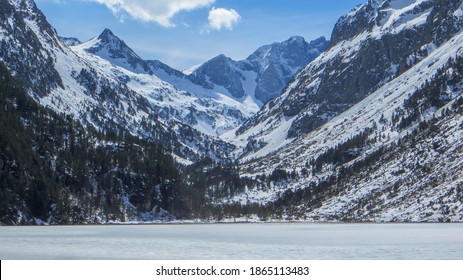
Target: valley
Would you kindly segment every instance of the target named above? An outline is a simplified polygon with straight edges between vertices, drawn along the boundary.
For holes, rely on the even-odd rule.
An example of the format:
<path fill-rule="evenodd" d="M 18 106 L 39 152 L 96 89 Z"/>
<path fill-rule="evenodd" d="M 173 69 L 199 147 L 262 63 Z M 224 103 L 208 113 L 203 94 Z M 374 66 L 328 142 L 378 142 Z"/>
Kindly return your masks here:
<path fill-rule="evenodd" d="M 60 37 L 33 0 L 0 0 L 0 86 L 2 114 L 0 132 L 0 223 L 5 224 L 94 224 L 182 220 L 213 221 L 251 220 L 256 221 L 353 222 L 461 222 L 463 218 L 462 136 L 463 132 L 463 4 L 461 0 L 371 0 L 354 8 L 338 20 L 329 39 L 322 37 L 309 41 L 299 36 L 260 47 L 245 59 L 236 61 L 222 54 L 184 71 L 177 70 L 158 60 L 144 60 L 108 28 L 89 41 Z"/>

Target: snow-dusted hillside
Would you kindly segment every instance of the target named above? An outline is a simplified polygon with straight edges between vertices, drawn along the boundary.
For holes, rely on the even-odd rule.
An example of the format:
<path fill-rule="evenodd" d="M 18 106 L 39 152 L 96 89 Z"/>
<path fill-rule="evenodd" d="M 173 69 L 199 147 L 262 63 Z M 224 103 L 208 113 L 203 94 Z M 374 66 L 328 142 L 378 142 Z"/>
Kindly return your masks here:
<path fill-rule="evenodd" d="M 404 106 L 404 102 L 417 90 L 423 87 L 433 79 L 439 69 L 443 68 L 450 59 L 463 56 L 463 49 L 459 47 L 463 42 L 463 34 L 459 34 L 441 47 L 435 50 L 431 55 L 396 79 L 388 83 L 351 108 L 305 136 L 289 140 L 284 147 L 275 152 L 271 153 L 264 158 L 266 165 L 262 165 L 260 160 L 252 160 L 244 165 L 252 169 L 251 174 L 268 173 L 278 168 L 300 171 L 307 166 L 307 162 L 321 155 L 331 148 L 335 147 L 347 141 L 358 134 L 372 127 L 374 131 L 370 132 L 371 136 L 381 135 L 381 141 L 375 145 L 370 145 L 367 150 L 361 152 L 373 151 L 381 146 L 396 142 L 409 133 L 413 128 L 399 132 L 391 123 L 394 114 Z M 445 89 L 445 96 L 449 96 L 448 104 L 442 107 L 449 107 L 462 93 L 462 88 L 458 87 Z M 428 120 L 440 114 L 442 109 L 432 108 L 421 115 L 419 121 Z"/>

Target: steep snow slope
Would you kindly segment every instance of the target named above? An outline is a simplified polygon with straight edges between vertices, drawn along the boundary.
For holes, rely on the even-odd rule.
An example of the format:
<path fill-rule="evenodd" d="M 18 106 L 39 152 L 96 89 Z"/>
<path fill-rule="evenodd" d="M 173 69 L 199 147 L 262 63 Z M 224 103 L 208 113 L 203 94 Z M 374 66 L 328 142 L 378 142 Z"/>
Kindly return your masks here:
<path fill-rule="evenodd" d="M 21 78 L 27 88 L 32 89 L 37 96 L 45 96 L 51 89 L 64 86 L 59 75 L 54 68 L 55 63 L 53 53 L 55 51 L 63 51 L 63 47 L 59 43 L 54 30 L 51 26 L 47 24 L 45 16 L 35 8 L 35 3 L 32 1 L 13 1 L 1 0 L 1 6 L 0 13 L 2 20 L 0 23 L 0 58 L 10 69 L 16 76 Z M 43 42 L 51 47 L 48 49 L 43 49 L 39 48 Z M 35 31 L 40 32 L 40 36 L 35 35 Z M 34 10 L 33 14 L 30 10 Z"/>

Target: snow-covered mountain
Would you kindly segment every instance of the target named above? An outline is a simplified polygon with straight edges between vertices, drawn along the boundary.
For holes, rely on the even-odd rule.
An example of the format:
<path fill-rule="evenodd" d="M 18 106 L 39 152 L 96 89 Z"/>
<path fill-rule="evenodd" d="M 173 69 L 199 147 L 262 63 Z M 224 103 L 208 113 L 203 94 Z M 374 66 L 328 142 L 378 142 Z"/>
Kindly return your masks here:
<path fill-rule="evenodd" d="M 370 1 L 366 4 L 359 6 L 338 21 L 333 31 L 330 46 L 326 51 L 301 71 L 287 87 L 280 97 L 270 102 L 257 114 L 250 119 L 234 133 L 230 133 L 226 138 L 235 139 L 235 143 L 241 146 L 244 159 L 262 156 L 276 150 L 285 144 L 314 130 L 353 106 L 382 86 L 395 79 L 432 53 L 435 49 L 458 33 L 461 27 L 460 18 L 454 15 L 459 8 L 459 1 L 448 1 L 444 2 L 423 0 L 417 1 L 410 0 L 402 1 Z"/>
<path fill-rule="evenodd" d="M 284 87 L 295 75 L 299 71 L 323 51 L 327 48 L 328 43 L 324 37 L 318 39 L 308 43 L 301 37 L 295 36 L 284 42 L 261 47 L 245 60 L 236 62 L 222 54 L 200 65 L 181 72 L 157 60 L 144 60 L 140 57 L 122 40 L 113 34 L 111 30 L 107 29 L 99 36 L 82 44 L 74 49 L 81 49 L 98 56 L 114 64 L 133 72 L 154 75 L 162 80 L 167 82 L 182 90 L 190 92 L 200 96 L 209 96 L 212 92 L 227 96 L 237 101 L 247 108 L 244 111 L 248 117 L 256 113 L 264 103 L 278 96 Z"/>
<path fill-rule="evenodd" d="M 237 127 L 259 110 L 260 102 L 255 100 L 254 93 L 249 96 L 248 92 L 254 91 L 266 74 L 264 70 L 278 68 L 282 75 L 278 87 L 283 87 L 285 79 L 289 80 L 294 73 L 320 52 L 315 47 L 322 48 L 325 41 L 321 39 L 309 46 L 302 38 L 295 37 L 283 43 L 264 47 L 250 57 L 247 67 L 260 67 L 261 77 L 252 71 L 246 73 L 247 82 L 240 81 L 240 86 L 246 83 L 246 93 L 239 97 L 233 94 L 226 88 L 206 85 L 196 81 L 193 74 L 188 76 L 156 60 L 144 60 L 110 30 L 106 29 L 99 36 L 81 44 L 76 38 L 64 38 L 57 36 L 56 32 L 48 23 L 33 1 L 5 1 L 3 11 L 6 21 L 2 22 L 2 60 L 29 88 L 31 94 L 36 95 L 41 103 L 57 111 L 71 114 L 86 124 L 93 125 L 99 128 L 107 122 L 129 128 L 134 134 L 156 138 L 162 134 L 169 138 L 176 137 L 180 142 L 175 145 L 181 156 L 191 159 L 207 155 L 215 159 L 229 158 L 228 151 L 233 147 L 217 138 L 223 133 Z M 221 71 L 216 71 L 228 79 L 233 79 L 236 73 Z M 154 123 L 156 130 L 163 130 L 153 133 L 149 131 Z M 115 95 L 110 92 L 120 93 Z"/>
<path fill-rule="evenodd" d="M 260 107 L 270 100 L 278 96 L 290 80 L 305 66 L 314 59 L 327 48 L 328 43 L 324 37 L 315 40 L 308 43 L 301 37 L 295 36 L 283 42 L 264 46 L 258 49 L 245 60 L 235 61 L 223 55 L 215 57 L 200 65 L 188 70 L 184 71 L 193 81 L 207 88 L 228 92 L 228 95 L 238 100 L 248 100 L 249 103 L 253 103 Z"/>
<path fill-rule="evenodd" d="M 217 135 L 240 124 L 253 113 L 240 103 L 218 92 L 203 89 L 185 79 L 183 74 L 155 61 L 144 61 L 109 30 L 105 30 L 100 36 L 90 41 L 70 48 L 60 41 L 54 29 L 48 23 L 33 1 L 10 1 L 2 0 L 2 18 L 7 19 L 1 22 L 0 37 L 1 42 L 0 58 L 13 73 L 24 82 L 31 95 L 35 96 L 40 103 L 57 111 L 72 115 L 83 123 L 101 129 L 108 127 L 123 127 L 128 129 L 134 134 L 162 142 L 169 146 L 180 156 L 192 159 L 202 157 L 206 155 L 219 160 L 226 160 L 231 146 L 217 139 Z M 170 77 L 179 74 L 180 81 L 185 81 L 184 88 L 193 90 L 185 91 L 153 75 L 161 72 Z"/>
<path fill-rule="evenodd" d="M 74 47 L 79 46 L 74 50 L 83 50 L 106 60 L 113 64 L 135 73 L 153 75 L 177 87 L 187 91 L 193 87 L 191 82 L 187 81 L 186 75 L 157 60 L 144 60 L 129 47 L 123 40 L 118 37 L 109 29 L 105 29 L 100 35 L 86 42 L 72 45 Z M 206 91 L 197 87 L 195 88 L 198 91 Z M 184 83 L 188 84 L 186 87 Z"/>
<path fill-rule="evenodd" d="M 282 210 L 287 216 L 315 220 L 399 221 L 459 221 L 463 218 L 461 170 L 462 143 L 459 139 L 462 133 L 463 53 L 463 5 L 461 0 L 440 1 L 428 0 L 389 0 L 385 1 L 371 1 L 356 8 L 339 20 L 334 29 L 330 47 L 296 76 L 280 97 L 272 101 L 234 133 L 225 136 L 241 146 L 242 176 L 262 181 L 246 192 L 226 200 L 249 204 L 254 202 Z"/>
<path fill-rule="evenodd" d="M 102 59 L 106 61 L 99 71 L 108 71 L 108 62 L 125 70 L 127 78 L 134 77 L 128 81 L 124 79 L 120 80 L 139 93 L 145 94 L 149 100 L 156 96 L 150 93 L 153 89 L 152 80 L 156 83 L 160 81 L 175 94 L 165 95 L 160 95 L 150 102 L 159 106 L 159 116 L 168 122 L 174 120 L 192 127 L 202 133 L 214 137 L 238 125 L 257 111 L 250 109 L 243 104 L 217 91 L 206 89 L 190 81 L 186 75 L 158 61 L 142 59 L 122 40 L 113 34 L 110 30 L 106 28 L 101 35 L 87 42 L 71 47 L 73 51 L 80 56 L 96 62 Z"/>
<path fill-rule="evenodd" d="M 323 36 L 308 43 L 301 37 L 295 36 L 284 42 L 263 46 L 246 59 L 257 73 L 257 83 L 255 93 L 256 99 L 264 104 L 270 100 L 279 96 L 284 88 L 300 70 L 324 51 L 325 51 L 329 43 Z"/>

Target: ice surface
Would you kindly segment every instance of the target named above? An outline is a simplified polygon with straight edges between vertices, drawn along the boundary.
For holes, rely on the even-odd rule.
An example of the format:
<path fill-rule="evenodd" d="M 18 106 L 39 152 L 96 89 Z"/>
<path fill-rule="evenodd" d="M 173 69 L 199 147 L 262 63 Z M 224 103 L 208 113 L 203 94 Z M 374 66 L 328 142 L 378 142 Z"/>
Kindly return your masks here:
<path fill-rule="evenodd" d="M 1 260 L 14 259 L 163 259 L 277 259 L 387 259 L 463 259 L 463 224 L 457 224 L 196 224 L 174 225 L 95 226 L 41 227 L 0 227 L 0 256 Z"/>

